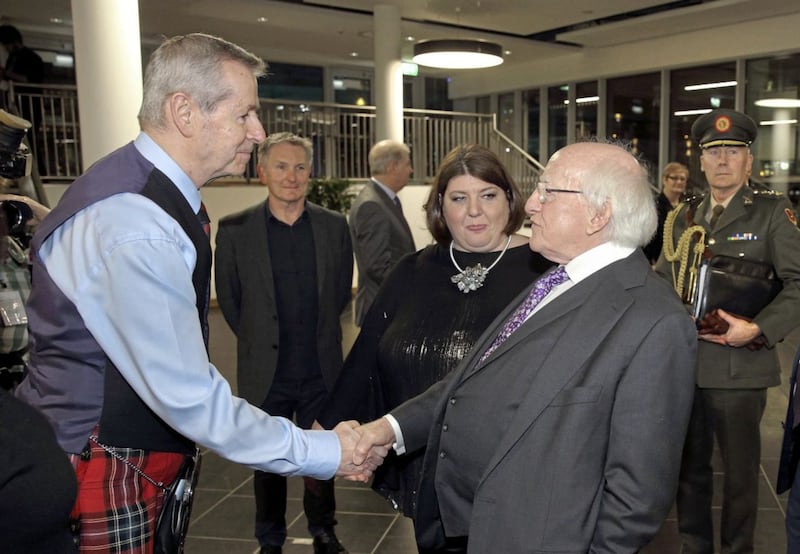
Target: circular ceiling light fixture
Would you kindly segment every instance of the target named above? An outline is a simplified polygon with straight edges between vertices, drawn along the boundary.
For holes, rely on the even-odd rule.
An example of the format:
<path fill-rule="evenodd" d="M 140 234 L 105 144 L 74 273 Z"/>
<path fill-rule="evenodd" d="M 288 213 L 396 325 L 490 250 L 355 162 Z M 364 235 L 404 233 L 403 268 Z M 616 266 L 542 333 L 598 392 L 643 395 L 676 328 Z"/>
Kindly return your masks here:
<path fill-rule="evenodd" d="M 418 64 L 430 67 L 446 69 L 474 69 L 491 67 L 503 64 L 503 49 L 499 44 L 478 40 L 442 39 L 422 41 L 414 45 L 414 52 L 413 61 Z"/>

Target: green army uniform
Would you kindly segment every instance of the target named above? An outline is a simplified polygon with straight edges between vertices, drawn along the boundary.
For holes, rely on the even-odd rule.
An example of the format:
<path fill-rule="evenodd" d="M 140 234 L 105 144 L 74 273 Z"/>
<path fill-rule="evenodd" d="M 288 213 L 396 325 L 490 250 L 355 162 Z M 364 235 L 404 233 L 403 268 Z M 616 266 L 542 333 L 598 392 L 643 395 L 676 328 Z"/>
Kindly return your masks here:
<path fill-rule="evenodd" d="M 697 385 L 702 388 L 765 388 L 780 384 L 780 370 L 774 345 L 781 341 L 800 322 L 800 232 L 794 222 L 794 213 L 787 198 L 776 191 L 757 191 L 745 185 L 738 191 L 720 217 L 712 232 L 708 220 L 711 202 L 709 195 L 693 206 L 691 201 L 678 204 L 672 234 L 673 245 L 690 224 L 689 217 L 694 225 L 701 225 L 706 231 L 706 244 L 712 255 L 722 255 L 771 264 L 784 287 L 777 297 L 754 318 L 766 339 L 768 348 L 753 351 L 746 348 L 734 348 L 704 341 L 699 343 Z M 678 274 L 678 262 L 668 263 L 662 255 L 656 268 L 666 279 L 672 279 L 673 270 Z M 688 271 L 684 281 L 684 289 L 688 288 Z"/>
<path fill-rule="evenodd" d="M 699 117 L 692 127 L 692 136 L 701 149 L 701 167 L 705 172 L 711 191 L 720 190 L 722 202 L 734 176 L 741 173 L 743 185 L 733 194 L 712 229 L 711 223 L 712 192 L 700 201 L 681 203 L 674 211 L 673 227 L 664 231 L 664 249 L 656 266 L 657 271 L 679 289 L 686 288 L 686 275 L 682 283 L 675 283 L 682 260 L 674 259 L 673 248 L 686 229 L 698 225 L 704 232 L 705 255 L 723 255 L 772 265 L 783 286 L 781 292 L 753 318 L 760 330 L 765 347 L 752 350 L 744 346 L 735 347 L 699 340 L 695 398 L 682 458 L 677 497 L 678 525 L 684 554 L 712 554 L 720 551 L 732 554 L 752 553 L 758 505 L 758 488 L 760 457 L 760 423 L 766 403 L 766 388 L 780 384 L 780 366 L 774 346 L 800 323 L 800 235 L 790 203 L 782 194 L 770 191 L 756 191 L 746 182 L 750 152 L 732 153 L 731 149 L 748 148 L 757 136 L 757 126 L 749 116 L 733 110 L 717 109 Z M 720 447 L 723 473 L 722 508 L 719 546 L 715 549 L 711 507 L 713 492 L 712 456 L 715 438 Z M 688 256 L 688 265 L 695 265 L 694 252 Z"/>

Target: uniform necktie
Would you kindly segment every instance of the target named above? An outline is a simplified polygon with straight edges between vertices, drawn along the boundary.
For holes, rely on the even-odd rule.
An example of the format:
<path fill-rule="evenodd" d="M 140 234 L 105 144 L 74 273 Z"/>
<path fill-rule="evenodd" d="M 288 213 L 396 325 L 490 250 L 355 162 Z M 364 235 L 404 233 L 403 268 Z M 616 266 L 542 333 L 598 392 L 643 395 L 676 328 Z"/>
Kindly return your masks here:
<path fill-rule="evenodd" d="M 394 198 L 394 202 L 397 207 L 402 211 L 402 206 L 400 200 L 398 196 L 395 196 Z"/>
<path fill-rule="evenodd" d="M 540 278 L 535 284 L 532 290 L 517 308 L 506 322 L 500 332 L 480 359 L 483 361 L 492 353 L 513 333 L 524 323 L 535 308 L 547 295 L 553 288 L 563 283 L 569 279 L 564 266 L 559 266 L 558 268 Z"/>
<path fill-rule="evenodd" d="M 712 211 L 712 216 L 709 223 L 711 231 L 713 230 L 721 215 L 725 209 L 723 205 L 717 204 Z"/>

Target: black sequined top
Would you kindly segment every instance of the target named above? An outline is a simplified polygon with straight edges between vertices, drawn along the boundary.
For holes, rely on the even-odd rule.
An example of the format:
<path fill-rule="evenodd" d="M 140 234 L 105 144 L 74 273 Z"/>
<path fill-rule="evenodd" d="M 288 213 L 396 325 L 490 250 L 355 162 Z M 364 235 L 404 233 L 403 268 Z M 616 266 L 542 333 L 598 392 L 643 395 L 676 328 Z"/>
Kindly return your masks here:
<path fill-rule="evenodd" d="M 527 244 L 509 249 L 487 276 L 482 287 L 465 294 L 449 279 L 458 272 L 450 259 L 448 248 L 437 244 L 404 257 L 387 277 L 367 315 L 358 337 L 345 361 L 338 382 L 317 419 L 325 428 L 332 428 L 339 421 L 351 419 L 370 421 L 381 416 L 404 401 L 422 392 L 450 372 L 465 355 L 503 308 L 552 264 L 531 250 Z M 375 475 L 373 488 L 388 498 L 410 518 L 413 514 L 414 498 L 424 451 L 398 457 L 390 456 Z M 455 258 L 462 269 L 479 263 L 488 268 L 497 258 L 500 252 L 474 253 L 454 251 Z"/>

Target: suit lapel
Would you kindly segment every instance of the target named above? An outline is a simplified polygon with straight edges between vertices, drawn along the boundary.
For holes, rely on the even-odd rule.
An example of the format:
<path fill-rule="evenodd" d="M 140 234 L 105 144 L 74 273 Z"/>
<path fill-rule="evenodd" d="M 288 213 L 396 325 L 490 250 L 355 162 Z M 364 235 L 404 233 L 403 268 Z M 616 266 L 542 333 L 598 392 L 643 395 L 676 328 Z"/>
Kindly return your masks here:
<path fill-rule="evenodd" d="M 555 342 L 547 352 L 538 367 L 530 369 L 537 372 L 530 388 L 512 419 L 507 432 L 498 444 L 484 476 L 491 471 L 552 402 L 554 398 L 586 363 L 600 346 L 632 303 L 632 299 L 623 283 L 627 276 L 641 274 L 629 258 L 600 271 L 577 285 L 535 314 L 518 332 L 523 331 L 508 348 L 509 349 L 537 333 L 537 337 L 549 337 Z M 570 311 L 574 311 L 566 328 L 554 325 L 554 331 L 548 331 L 548 324 Z M 502 359 L 498 356 L 497 363 L 502 363 Z M 512 363 L 521 363 L 517 358 Z"/>
<path fill-rule="evenodd" d="M 558 299 L 543 307 L 534 314 L 513 333 L 484 361 L 480 362 L 480 358 L 489 347 L 503 327 L 505 323 L 517 307 L 528 294 L 534 285 L 532 284 L 509 305 L 502 315 L 496 319 L 494 324 L 490 326 L 492 333 L 485 333 L 479 349 L 473 349 L 476 354 L 466 371 L 462 380 L 468 378 L 473 374 L 511 350 L 518 344 L 527 339 L 530 335 L 547 326 L 555 320 L 578 307 L 585 300 L 582 295 L 564 293 Z"/>
<path fill-rule="evenodd" d="M 727 226 L 733 223 L 740 218 L 747 214 L 746 205 L 752 204 L 752 193 L 749 188 L 745 185 L 731 200 L 726 208 L 721 215 L 714 230 L 715 234 Z"/>
<path fill-rule="evenodd" d="M 275 297 L 274 280 L 269 249 L 268 234 L 268 224 L 267 220 L 268 216 L 267 204 L 266 201 L 260 204 L 251 218 L 247 235 L 252 245 L 250 252 L 250 258 L 251 262 L 256 268 L 263 283 L 263 290 L 274 303 Z"/>
<path fill-rule="evenodd" d="M 323 298 L 323 287 L 330 286 L 326 278 L 327 271 L 326 256 L 326 248 L 323 246 L 329 243 L 330 236 L 327 235 L 327 230 L 323 224 L 322 218 L 318 217 L 316 207 L 306 201 L 306 208 L 308 213 L 313 235 L 315 254 L 315 261 L 318 291 L 318 298 Z"/>
<path fill-rule="evenodd" d="M 395 225 L 399 227 L 406 234 L 413 246 L 413 236 L 407 221 L 404 216 L 402 210 L 374 180 L 370 180 L 370 184 L 373 188 L 378 198 L 388 207 L 389 211 L 393 214 Z"/>

